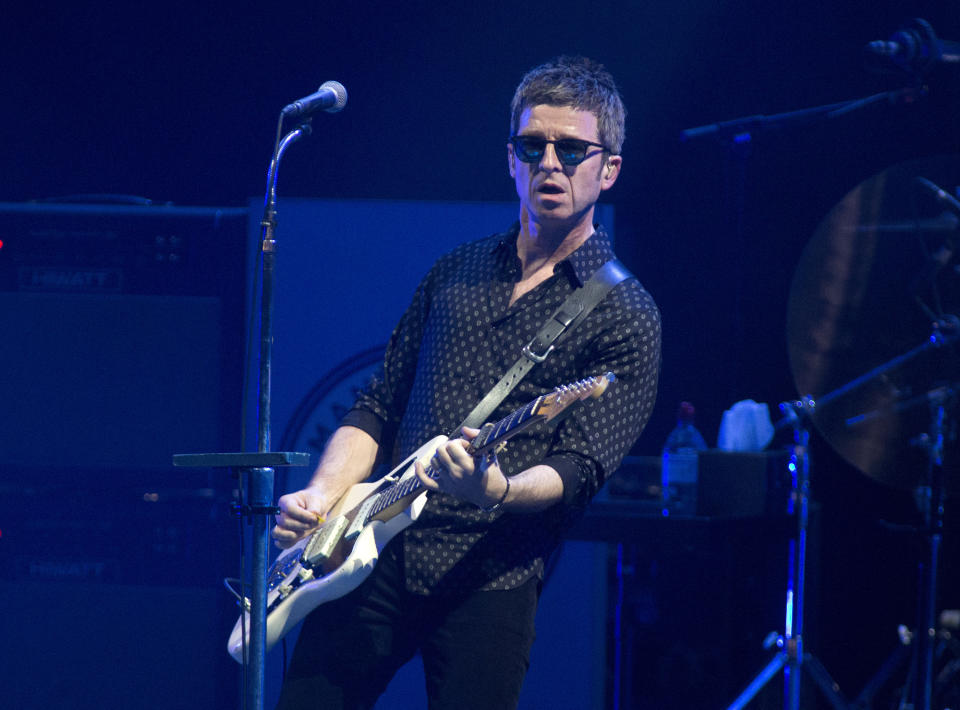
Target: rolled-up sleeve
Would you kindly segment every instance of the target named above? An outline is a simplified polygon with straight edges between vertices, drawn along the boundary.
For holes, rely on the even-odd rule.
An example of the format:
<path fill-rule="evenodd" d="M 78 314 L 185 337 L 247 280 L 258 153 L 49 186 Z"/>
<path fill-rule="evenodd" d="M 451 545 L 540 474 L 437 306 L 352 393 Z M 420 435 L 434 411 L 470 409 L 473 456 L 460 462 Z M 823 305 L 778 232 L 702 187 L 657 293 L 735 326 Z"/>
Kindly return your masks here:
<path fill-rule="evenodd" d="M 585 507 L 633 446 L 651 416 L 657 392 L 661 355 L 661 328 L 659 312 L 652 298 L 639 284 L 633 282 L 617 290 L 606 308 L 597 309 L 600 325 L 588 348 L 589 354 L 584 369 L 586 374 L 593 376 L 613 372 L 615 379 L 603 394 L 580 411 L 575 411 L 558 426 L 543 462 L 556 470 L 563 481 L 565 504 L 576 508 Z"/>

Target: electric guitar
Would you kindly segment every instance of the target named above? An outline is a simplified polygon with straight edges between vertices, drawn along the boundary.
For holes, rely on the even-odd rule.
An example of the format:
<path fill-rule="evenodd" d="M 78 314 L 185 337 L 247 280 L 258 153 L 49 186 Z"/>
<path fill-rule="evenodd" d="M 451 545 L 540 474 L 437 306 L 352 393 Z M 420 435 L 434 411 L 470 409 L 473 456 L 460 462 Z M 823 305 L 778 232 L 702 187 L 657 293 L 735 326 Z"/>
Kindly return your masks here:
<path fill-rule="evenodd" d="M 401 531 L 417 520 L 426 503 L 427 491 L 414 472 L 414 462 L 421 460 L 430 478 L 437 478 L 438 471 L 431 461 L 432 454 L 449 438 L 441 435 L 429 441 L 380 480 L 353 485 L 330 511 L 325 520 L 317 529 L 280 554 L 267 573 L 266 651 L 268 651 L 312 610 L 321 604 L 343 596 L 358 586 L 372 571 L 384 546 Z M 612 372 L 559 387 L 550 393 L 539 397 L 500 421 L 484 426 L 467 448 L 476 459 L 503 444 L 507 439 L 538 422 L 552 420 L 576 403 L 601 396 L 614 378 Z M 242 611 L 228 640 L 228 653 L 242 663 L 245 646 L 249 645 L 250 623 L 249 601 L 244 598 Z"/>

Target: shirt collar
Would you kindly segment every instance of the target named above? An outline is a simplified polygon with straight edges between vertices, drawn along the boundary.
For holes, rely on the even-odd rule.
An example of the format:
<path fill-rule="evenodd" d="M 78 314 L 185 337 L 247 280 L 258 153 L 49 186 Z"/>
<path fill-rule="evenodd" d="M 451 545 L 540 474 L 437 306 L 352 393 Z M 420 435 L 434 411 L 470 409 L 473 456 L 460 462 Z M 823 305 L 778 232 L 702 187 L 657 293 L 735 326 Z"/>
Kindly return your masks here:
<path fill-rule="evenodd" d="M 584 284 L 603 264 L 615 257 L 611 239 L 602 225 L 594 224 L 594 234 L 575 251 L 557 265 L 557 269 L 563 269 L 579 286 Z M 497 257 L 501 264 L 505 266 L 511 263 L 510 259 L 516 259 L 516 241 L 519 233 L 520 225 L 517 221 L 511 229 L 497 236 L 494 240 L 492 251 Z"/>

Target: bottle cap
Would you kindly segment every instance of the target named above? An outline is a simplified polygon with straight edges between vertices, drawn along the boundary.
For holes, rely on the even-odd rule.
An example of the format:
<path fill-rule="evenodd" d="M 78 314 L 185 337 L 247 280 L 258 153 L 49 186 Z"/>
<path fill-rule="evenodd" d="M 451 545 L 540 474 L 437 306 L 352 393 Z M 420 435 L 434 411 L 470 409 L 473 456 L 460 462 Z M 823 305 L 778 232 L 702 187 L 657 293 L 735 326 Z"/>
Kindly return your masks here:
<path fill-rule="evenodd" d="M 690 402 L 684 401 L 680 403 L 678 410 L 678 420 L 688 423 L 694 421 L 695 411 L 694 407 Z"/>

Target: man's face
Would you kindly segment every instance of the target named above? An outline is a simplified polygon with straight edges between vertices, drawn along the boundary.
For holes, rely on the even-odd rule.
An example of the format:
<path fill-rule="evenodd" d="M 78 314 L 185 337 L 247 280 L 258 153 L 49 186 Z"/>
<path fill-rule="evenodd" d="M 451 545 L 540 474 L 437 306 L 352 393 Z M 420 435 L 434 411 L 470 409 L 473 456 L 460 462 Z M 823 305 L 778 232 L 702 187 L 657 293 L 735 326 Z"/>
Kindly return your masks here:
<path fill-rule="evenodd" d="M 584 161 L 575 166 L 565 165 L 558 159 L 555 144 L 548 144 L 539 162 L 527 163 L 519 159 L 512 144 L 508 144 L 508 160 L 511 175 L 514 179 L 521 206 L 521 222 L 527 219 L 546 227 L 567 226 L 571 228 L 586 219 L 592 220 L 593 207 L 601 192 L 612 186 L 620 172 L 621 156 L 612 156 L 596 146 L 589 147 Z M 521 115 L 517 131 L 517 136 L 532 136 L 549 140 L 573 138 L 596 143 L 600 142 L 596 117 L 592 112 L 566 107 L 539 104 L 525 109 Z"/>

